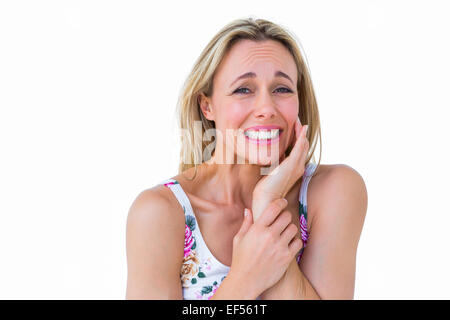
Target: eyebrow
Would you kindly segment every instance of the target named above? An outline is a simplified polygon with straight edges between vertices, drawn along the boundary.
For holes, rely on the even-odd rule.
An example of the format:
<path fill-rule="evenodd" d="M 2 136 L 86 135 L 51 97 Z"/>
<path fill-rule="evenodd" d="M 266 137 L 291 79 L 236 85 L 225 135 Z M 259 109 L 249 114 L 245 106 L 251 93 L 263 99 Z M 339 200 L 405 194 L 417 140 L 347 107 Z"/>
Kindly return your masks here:
<path fill-rule="evenodd" d="M 246 73 L 241 75 L 234 80 L 230 85 L 230 87 L 237 81 L 241 79 L 248 78 L 255 78 L 256 76 L 257 75 L 253 72 L 248 72 Z M 287 79 L 293 84 L 293 82 L 289 76 L 285 73 L 279 70 L 275 72 L 274 76 L 277 77 L 283 77 Z"/>

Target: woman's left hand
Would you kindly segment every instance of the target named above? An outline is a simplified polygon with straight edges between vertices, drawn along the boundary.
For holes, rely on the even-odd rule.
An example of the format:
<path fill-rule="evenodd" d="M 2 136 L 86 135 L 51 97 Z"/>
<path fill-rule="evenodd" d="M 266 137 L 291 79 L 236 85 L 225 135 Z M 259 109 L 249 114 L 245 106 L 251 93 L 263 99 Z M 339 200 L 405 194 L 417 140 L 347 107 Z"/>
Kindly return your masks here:
<path fill-rule="evenodd" d="M 304 173 L 305 169 L 305 164 L 309 149 L 309 143 L 307 137 L 306 138 L 307 125 L 302 126 L 298 117 L 294 126 L 295 134 L 294 145 L 288 157 L 282 160 L 278 166 L 272 170 L 270 174 L 263 177 L 256 185 L 253 192 L 252 209 L 255 221 L 260 216 L 263 211 L 271 201 L 280 198 L 284 198 L 292 187 Z"/>

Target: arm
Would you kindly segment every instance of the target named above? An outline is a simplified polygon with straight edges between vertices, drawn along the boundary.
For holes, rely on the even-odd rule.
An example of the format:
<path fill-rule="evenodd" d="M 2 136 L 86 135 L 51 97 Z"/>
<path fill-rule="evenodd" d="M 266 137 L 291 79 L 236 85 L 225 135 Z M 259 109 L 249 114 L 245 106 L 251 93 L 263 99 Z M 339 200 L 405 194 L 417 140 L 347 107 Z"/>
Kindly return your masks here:
<path fill-rule="evenodd" d="M 127 223 L 126 242 L 128 273 L 126 299 L 182 299 L 182 293 L 180 277 L 180 271 L 183 258 L 184 234 L 184 215 L 179 209 L 171 207 L 170 201 L 159 194 L 155 190 L 149 189 L 140 193 L 132 204 L 128 214 Z"/>
<path fill-rule="evenodd" d="M 305 249 L 299 269 L 294 259 L 291 263 L 283 278 L 274 286 L 265 292 L 263 297 L 267 299 L 353 299 L 355 276 L 357 248 L 367 209 L 368 196 L 364 181 L 357 171 L 348 166 L 338 166 L 326 176 L 320 185 L 320 192 L 317 192 L 317 200 L 318 206 L 311 224 L 311 231 L 308 245 Z"/>

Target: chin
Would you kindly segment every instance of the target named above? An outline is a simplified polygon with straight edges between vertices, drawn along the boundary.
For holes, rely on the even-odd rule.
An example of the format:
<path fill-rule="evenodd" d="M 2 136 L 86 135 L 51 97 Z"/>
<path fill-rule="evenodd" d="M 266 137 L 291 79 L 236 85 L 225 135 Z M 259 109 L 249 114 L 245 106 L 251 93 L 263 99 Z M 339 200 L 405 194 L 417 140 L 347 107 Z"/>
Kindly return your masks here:
<path fill-rule="evenodd" d="M 276 158 L 277 159 L 273 159 L 267 156 L 263 156 L 265 157 L 258 157 L 257 159 L 255 158 L 246 159 L 246 163 L 248 160 L 248 163 L 264 167 L 266 166 L 270 166 L 276 164 L 277 166 L 280 161 L 280 159 Z"/>
<path fill-rule="evenodd" d="M 248 164 L 256 165 L 261 166 L 266 166 L 277 165 L 281 162 L 283 157 L 283 153 L 279 154 L 275 154 L 275 152 L 272 156 L 269 151 L 268 155 L 267 152 L 263 151 L 259 153 L 257 152 L 252 153 L 244 152 L 244 150 L 239 150 L 236 155 L 237 155 L 237 157 L 241 159 L 245 159 L 245 163 Z"/>

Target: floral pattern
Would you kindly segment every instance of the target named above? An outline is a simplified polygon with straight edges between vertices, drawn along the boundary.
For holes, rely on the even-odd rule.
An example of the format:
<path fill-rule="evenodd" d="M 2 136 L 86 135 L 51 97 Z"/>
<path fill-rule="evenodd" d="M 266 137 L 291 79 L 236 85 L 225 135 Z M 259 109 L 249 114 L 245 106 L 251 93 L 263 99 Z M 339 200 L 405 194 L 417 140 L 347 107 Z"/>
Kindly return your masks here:
<path fill-rule="evenodd" d="M 210 300 L 216 291 L 219 286 L 218 284 L 217 286 L 217 282 L 214 282 L 212 288 L 211 295 L 210 293 L 207 297 L 208 300 Z M 225 278 L 227 276 L 224 276 L 223 278 L 222 276 L 221 283 Z"/>
<path fill-rule="evenodd" d="M 184 254 L 184 258 L 182 263 L 181 272 L 180 274 L 183 287 L 189 287 L 191 283 L 194 284 L 197 282 L 197 277 L 200 271 L 200 262 L 197 256 L 195 239 L 192 232 L 196 229 L 196 223 L 192 216 L 188 215 L 185 215 L 185 231 Z M 184 205 L 183 207 L 184 212 L 186 212 Z"/>
<path fill-rule="evenodd" d="M 186 216 L 185 231 L 184 253 L 184 258 L 185 258 L 191 254 L 196 247 L 196 244 L 195 239 L 192 233 L 192 232 L 195 228 L 195 220 L 191 219 L 187 219 L 191 217 L 192 216 Z"/>
<path fill-rule="evenodd" d="M 182 285 L 185 288 L 198 284 L 200 279 L 207 277 L 207 273 L 211 270 L 211 260 L 210 256 L 203 264 L 201 264 L 197 254 L 196 248 L 197 246 L 193 232 L 196 228 L 196 221 L 194 216 L 188 215 L 185 214 L 185 232 L 184 253 L 184 257 L 180 273 Z M 218 282 L 214 281 L 211 285 L 202 286 L 200 290 L 194 293 L 198 299 L 209 299 L 216 291 L 218 287 Z M 184 205 L 183 209 L 186 214 L 186 212 Z"/>
<path fill-rule="evenodd" d="M 181 271 L 180 275 L 181 275 L 182 286 L 185 287 L 189 287 L 190 283 L 195 284 L 197 281 L 195 277 L 197 276 L 200 269 L 199 267 L 200 263 L 195 251 L 191 251 L 183 260 Z"/>
<path fill-rule="evenodd" d="M 178 181 L 174 180 L 175 181 L 171 181 L 163 184 L 166 185 L 164 186 L 171 188 L 168 186 L 172 185 L 179 184 Z"/>
<path fill-rule="evenodd" d="M 297 256 L 297 263 L 301 263 L 300 262 L 304 249 L 304 247 L 306 247 L 308 241 L 309 235 L 307 229 L 307 205 L 303 206 L 303 205 L 300 201 L 299 206 L 299 218 L 300 224 L 301 238 L 303 242 L 303 246 L 301 250 L 299 252 Z"/>

